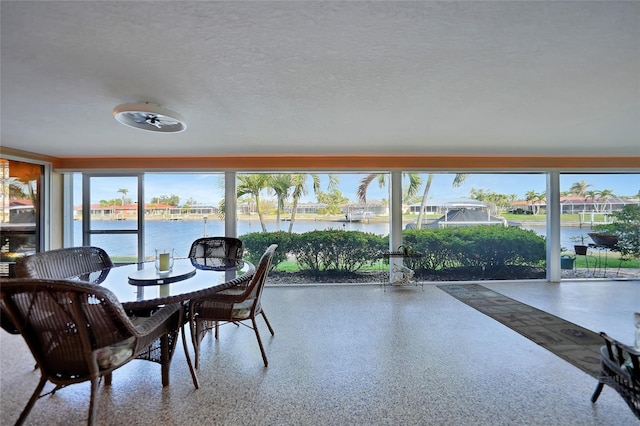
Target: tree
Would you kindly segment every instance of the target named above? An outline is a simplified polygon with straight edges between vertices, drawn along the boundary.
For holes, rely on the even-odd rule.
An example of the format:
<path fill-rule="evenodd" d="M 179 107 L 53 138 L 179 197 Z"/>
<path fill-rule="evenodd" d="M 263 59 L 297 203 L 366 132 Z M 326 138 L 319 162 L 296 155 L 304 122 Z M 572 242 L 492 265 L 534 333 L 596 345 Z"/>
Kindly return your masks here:
<path fill-rule="evenodd" d="M 585 196 L 588 187 L 592 187 L 594 185 L 588 184 L 583 180 L 582 181 L 573 183 L 569 190 L 571 195 L 578 196 Z"/>
<path fill-rule="evenodd" d="M 318 174 L 294 174 L 292 177 L 292 193 L 293 201 L 291 217 L 288 231 L 290 235 L 292 232 L 296 214 L 300 198 L 308 193 L 306 185 L 306 181 L 309 176 L 311 177 L 313 184 L 313 188 L 314 194 L 318 194 L 320 190 L 320 179 Z M 329 175 L 328 191 L 334 190 L 339 180 L 339 179 L 336 175 L 330 174 Z"/>
<path fill-rule="evenodd" d="M 129 190 L 125 188 L 121 188 L 116 192 L 121 193 L 122 193 L 122 206 L 124 206 L 125 202 L 125 197 Z"/>
<path fill-rule="evenodd" d="M 434 174 L 429 174 L 424 190 L 422 198 L 419 212 L 416 225 L 416 229 L 421 229 L 423 220 L 424 210 L 430 189 Z M 452 187 L 458 187 L 466 180 L 467 174 L 461 174 L 456 174 L 452 183 Z"/>
<path fill-rule="evenodd" d="M 359 200 L 366 203 L 366 192 L 369 185 L 374 179 L 378 178 L 379 184 L 381 188 L 385 185 L 386 174 L 371 174 L 363 178 L 357 191 L 357 196 Z M 429 174 L 424 189 L 417 221 L 416 229 L 421 229 L 424 210 L 433 178 L 433 174 Z M 406 192 L 408 198 L 414 197 L 423 182 L 419 174 L 412 173 L 408 173 L 409 181 L 409 186 Z M 467 176 L 467 174 L 456 174 L 452 185 L 455 187 L 459 186 L 463 183 Z"/>
<path fill-rule="evenodd" d="M 615 196 L 614 192 L 609 189 L 605 189 L 603 190 L 598 191 L 598 203 L 594 203 L 594 209 L 597 211 L 607 212 L 606 206 L 608 202 L 609 199 Z"/>
<path fill-rule="evenodd" d="M 175 207 L 179 205 L 180 203 L 180 199 L 178 195 L 172 194 L 170 196 L 164 195 L 162 195 L 158 197 L 153 197 L 150 202 L 153 204 L 163 204 L 170 205 Z"/>
<path fill-rule="evenodd" d="M 531 190 L 525 194 L 525 198 L 532 206 L 533 214 L 538 215 L 540 211 L 540 206 L 539 202 L 540 202 L 546 199 L 546 195 L 545 192 L 539 193 L 535 191 Z"/>
<path fill-rule="evenodd" d="M 327 209 L 323 212 L 318 213 L 339 214 L 341 211 L 339 206 L 348 203 L 348 198 L 344 197 L 339 190 L 334 188 L 327 193 L 319 191 L 317 195 L 317 199 L 319 203 L 327 204 Z"/>
<path fill-rule="evenodd" d="M 366 203 L 366 193 L 369 186 L 373 181 L 377 179 L 380 188 L 383 188 L 386 184 L 386 178 L 387 174 L 374 174 L 376 173 L 365 176 L 362 180 L 357 190 L 357 197 L 360 202 Z M 408 198 L 415 196 L 421 184 L 421 179 L 418 174 L 411 173 L 407 174 L 403 174 L 403 176 L 408 176 L 409 180 L 409 185 L 403 193 Z"/>
<path fill-rule="evenodd" d="M 495 213 L 500 214 L 504 211 L 510 207 L 512 201 L 517 200 L 517 195 L 513 194 L 502 194 L 496 193 L 490 190 L 486 191 L 482 189 L 478 190 L 472 187 L 470 195 L 471 199 L 489 203 L 495 205 Z"/>
<path fill-rule="evenodd" d="M 627 204 L 620 210 L 613 213 L 613 223 L 609 224 L 599 225 L 594 226 L 594 231 L 604 234 L 609 234 L 616 235 L 618 239 L 617 247 L 624 257 L 640 257 L 640 207 L 636 204 Z"/>
<path fill-rule="evenodd" d="M 290 189 L 293 185 L 292 174 L 277 174 L 268 176 L 268 189 L 274 193 L 277 199 L 276 206 L 276 230 L 280 232 L 280 215 L 284 207 L 285 200 L 290 196 Z"/>
<path fill-rule="evenodd" d="M 245 174 L 236 176 L 239 182 L 237 188 L 237 198 L 247 195 L 252 196 L 256 204 L 256 210 L 258 214 L 261 227 L 263 232 L 267 231 L 262 214 L 260 202 L 260 192 L 268 187 L 268 175 L 262 174 Z"/>

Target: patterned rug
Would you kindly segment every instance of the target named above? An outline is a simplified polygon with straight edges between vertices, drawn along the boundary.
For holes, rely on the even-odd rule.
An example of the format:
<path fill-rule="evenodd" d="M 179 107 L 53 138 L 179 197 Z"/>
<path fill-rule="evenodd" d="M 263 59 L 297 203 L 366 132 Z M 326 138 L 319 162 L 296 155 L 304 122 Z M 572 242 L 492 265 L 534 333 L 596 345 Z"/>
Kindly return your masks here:
<path fill-rule="evenodd" d="M 543 311 L 517 301 L 477 284 L 463 284 L 459 285 L 438 285 L 439 288 L 466 304 L 494 319 L 555 354 L 585 372 L 597 378 L 600 365 L 599 349 L 604 343 L 603 339 L 596 333 Z"/>

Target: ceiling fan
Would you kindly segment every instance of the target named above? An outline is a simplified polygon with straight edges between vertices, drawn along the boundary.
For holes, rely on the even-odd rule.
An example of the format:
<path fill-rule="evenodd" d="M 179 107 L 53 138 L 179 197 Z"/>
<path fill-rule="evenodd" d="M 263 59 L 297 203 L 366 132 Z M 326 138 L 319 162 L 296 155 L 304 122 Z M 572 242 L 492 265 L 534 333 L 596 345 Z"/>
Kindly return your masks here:
<path fill-rule="evenodd" d="M 181 115 L 173 111 L 168 110 L 156 104 L 148 102 L 143 103 L 123 104 L 116 106 L 113 111 L 113 115 L 118 122 L 127 126 L 149 131 L 165 133 L 172 133 L 181 132 L 186 129 L 186 124 Z"/>

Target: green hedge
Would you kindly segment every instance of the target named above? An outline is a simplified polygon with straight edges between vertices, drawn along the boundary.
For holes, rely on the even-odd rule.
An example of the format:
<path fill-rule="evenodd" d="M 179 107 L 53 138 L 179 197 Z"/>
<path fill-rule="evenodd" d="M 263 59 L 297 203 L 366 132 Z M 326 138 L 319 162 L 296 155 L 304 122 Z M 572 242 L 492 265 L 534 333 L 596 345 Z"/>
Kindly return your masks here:
<path fill-rule="evenodd" d="M 415 270 L 436 270 L 454 267 L 472 267 L 477 266 L 498 267 L 508 265 L 539 266 L 544 263 L 546 255 L 546 245 L 544 237 L 538 235 L 533 231 L 513 227 L 491 226 L 471 226 L 433 229 L 407 230 L 403 231 L 403 244 L 424 254 L 422 258 L 405 259 L 406 265 Z M 255 232 L 241 236 L 245 249 L 245 258 L 256 265 L 269 244 L 275 243 L 279 245 L 272 263 L 274 268 L 290 256 L 296 259 L 299 269 L 313 272 L 328 271 L 355 272 L 380 260 L 380 252 L 388 250 L 388 237 L 357 231 L 331 230 L 323 230 L 297 234 L 289 234 L 283 231 L 277 232 Z"/>
<path fill-rule="evenodd" d="M 278 248 L 275 253 L 272 262 L 271 269 L 275 269 L 279 264 L 287 259 L 287 255 L 290 251 L 291 241 L 292 234 L 282 231 L 276 232 L 256 232 L 245 234 L 239 237 L 243 241 L 244 251 L 243 258 L 257 266 L 266 249 L 272 244 L 278 244 Z"/>
<path fill-rule="evenodd" d="M 346 272 L 354 272 L 369 264 L 376 259 L 379 253 L 384 248 L 384 239 L 374 234 L 357 231 L 325 230 L 321 231 L 313 231 L 301 234 L 295 234 L 292 239 L 292 245 L 291 252 L 297 260 L 300 269 L 315 272 L 332 270 Z"/>
<path fill-rule="evenodd" d="M 429 269 L 434 270 L 460 266 L 479 266 L 496 267 L 510 265 L 540 266 L 546 257 L 546 245 L 545 238 L 538 235 L 533 231 L 514 227 L 488 226 L 453 227 L 436 229 L 410 230 L 404 230 L 403 235 L 404 245 L 409 245 L 416 251 L 422 252 L 424 257 L 413 261 L 414 269 Z"/>

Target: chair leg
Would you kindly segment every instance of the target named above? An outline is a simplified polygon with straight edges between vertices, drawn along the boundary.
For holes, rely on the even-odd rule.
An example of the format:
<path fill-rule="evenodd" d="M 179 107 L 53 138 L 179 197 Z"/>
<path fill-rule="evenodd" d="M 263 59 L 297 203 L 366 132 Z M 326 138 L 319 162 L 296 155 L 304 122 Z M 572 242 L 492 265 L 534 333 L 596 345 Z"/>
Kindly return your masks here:
<path fill-rule="evenodd" d="M 198 319 L 192 319 L 190 322 L 190 330 L 192 342 L 195 354 L 195 369 L 198 370 L 199 368 L 199 335 L 200 325 Z"/>
<path fill-rule="evenodd" d="M 591 398 L 591 402 L 594 403 L 596 402 L 604 386 L 604 384 L 603 383 L 599 383 L 593 394 Z"/>
<path fill-rule="evenodd" d="M 274 331 L 271 326 L 268 320 L 264 311 L 261 311 L 261 313 L 265 322 L 266 323 L 269 330 L 272 336 L 274 335 Z"/>
<path fill-rule="evenodd" d="M 112 383 L 112 374 L 111 372 L 104 375 L 105 386 L 110 386 Z"/>
<path fill-rule="evenodd" d="M 15 424 L 17 426 L 23 424 L 38 398 L 47 381 L 47 380 L 43 374 L 34 392 L 29 400 L 26 405 Z"/>
<path fill-rule="evenodd" d="M 192 377 L 192 380 L 196 389 L 199 389 L 199 383 L 197 375 L 192 364 L 188 349 L 184 327 L 185 323 L 183 321 L 181 328 L 182 341 L 188 366 Z"/>
<path fill-rule="evenodd" d="M 255 317 L 251 317 L 252 322 L 254 331 L 256 335 L 257 339 L 261 352 L 263 360 L 265 367 L 268 367 L 268 362 L 264 348 L 260 337 L 256 321 L 255 322 Z"/>
<path fill-rule="evenodd" d="M 95 377 L 91 379 L 91 393 L 89 405 L 88 425 L 91 426 L 95 425 L 96 420 L 97 406 L 96 396 L 98 391 L 99 385 L 99 377 Z"/>

